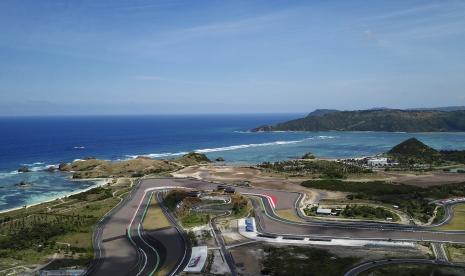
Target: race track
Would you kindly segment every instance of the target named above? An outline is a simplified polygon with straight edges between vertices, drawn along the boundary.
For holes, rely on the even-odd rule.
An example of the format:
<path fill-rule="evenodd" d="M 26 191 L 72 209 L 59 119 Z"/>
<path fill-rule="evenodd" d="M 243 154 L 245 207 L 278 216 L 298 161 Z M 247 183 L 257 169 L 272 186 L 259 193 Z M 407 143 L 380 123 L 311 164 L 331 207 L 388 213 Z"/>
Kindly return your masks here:
<path fill-rule="evenodd" d="M 171 275 L 183 269 L 190 256 L 190 247 L 184 233 L 180 229 L 173 217 L 163 208 L 173 227 L 171 232 L 145 232 L 141 225 L 150 196 L 160 196 L 159 191 L 175 188 L 189 188 L 201 190 L 215 190 L 218 185 L 191 179 L 160 178 L 151 178 L 140 181 L 126 199 L 105 217 L 97 227 L 94 236 L 94 247 L 96 251 L 96 259 L 89 270 L 88 275 L 151 275 L 169 260 L 173 269 L 168 273 Z M 426 227 L 410 226 L 388 223 L 364 222 L 330 222 L 318 221 L 306 218 L 301 222 L 296 222 L 284 219 L 276 215 L 275 210 L 293 210 L 296 216 L 303 217 L 297 207 L 302 197 L 300 193 L 244 187 L 236 187 L 236 191 L 251 196 L 259 229 L 264 234 L 296 237 L 323 238 L 364 239 L 423 241 L 465 243 L 465 232 L 439 231 Z"/>

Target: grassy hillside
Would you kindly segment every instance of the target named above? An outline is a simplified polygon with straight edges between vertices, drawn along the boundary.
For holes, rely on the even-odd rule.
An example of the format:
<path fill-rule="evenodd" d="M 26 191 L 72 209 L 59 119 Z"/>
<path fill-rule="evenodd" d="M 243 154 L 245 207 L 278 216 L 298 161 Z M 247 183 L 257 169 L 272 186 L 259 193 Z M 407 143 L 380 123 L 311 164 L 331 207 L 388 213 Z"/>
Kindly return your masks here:
<path fill-rule="evenodd" d="M 390 158 L 396 160 L 402 164 L 423 163 L 431 164 L 436 163 L 444 163 L 448 162 L 459 163 L 465 163 L 465 151 L 454 150 L 444 151 L 438 151 L 428 146 L 415 138 L 410 138 L 395 146 L 391 150 L 386 153 Z"/>
<path fill-rule="evenodd" d="M 174 161 L 178 163 L 180 163 L 187 166 L 191 165 L 195 165 L 205 163 L 209 163 L 211 162 L 205 154 L 198 153 L 194 152 L 192 152 L 173 160 Z"/>
<path fill-rule="evenodd" d="M 282 123 L 272 126 L 264 126 L 254 129 L 254 131 L 327 131 L 331 130 L 346 131 L 383 131 L 392 132 L 396 131 L 415 132 L 430 132 L 465 131 L 465 111 L 461 110 L 448 112 L 435 110 L 401 110 L 384 109 L 380 110 L 343 111 L 335 112 L 331 112 L 318 116 L 310 115 L 306 117 Z"/>
<path fill-rule="evenodd" d="M 26 267 L 31 267 L 48 262 L 56 252 L 58 257 L 46 268 L 50 269 L 71 267 L 86 268 L 93 258 L 92 237 L 96 224 L 100 218 L 118 203 L 127 195 L 131 188 L 131 181 L 122 182 L 106 185 L 64 198 L 49 202 L 0 214 L 0 267 L 3 271 L 0 275 L 12 274 L 17 275 Z M 10 273 L 14 270 L 4 271 L 13 267 L 20 268 L 14 273 Z"/>
<path fill-rule="evenodd" d="M 174 171 L 187 166 L 211 162 L 204 154 L 194 153 L 189 153 L 176 159 L 170 160 L 157 160 L 146 157 L 139 157 L 132 159 L 114 162 L 106 160 L 93 159 L 79 160 L 73 162 L 69 164 L 60 164 L 60 171 L 68 171 L 73 173 L 73 178 L 77 179 L 92 178 L 125 177 L 139 177 L 150 174 L 160 174 Z"/>
<path fill-rule="evenodd" d="M 395 146 L 391 150 L 386 153 L 393 158 L 402 163 L 407 163 L 411 162 L 416 163 L 431 163 L 441 161 L 442 158 L 440 153 L 436 150 L 428 146 L 415 138 L 410 138 Z"/>

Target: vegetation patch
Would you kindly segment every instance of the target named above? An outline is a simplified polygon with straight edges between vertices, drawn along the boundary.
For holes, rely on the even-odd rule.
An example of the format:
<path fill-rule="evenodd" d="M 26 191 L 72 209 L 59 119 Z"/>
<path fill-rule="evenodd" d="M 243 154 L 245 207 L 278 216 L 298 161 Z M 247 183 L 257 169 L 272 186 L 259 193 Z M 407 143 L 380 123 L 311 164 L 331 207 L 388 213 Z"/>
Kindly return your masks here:
<path fill-rule="evenodd" d="M 454 262 L 465 262 L 465 246 L 460 244 L 448 244 L 446 247 L 450 260 Z"/>
<path fill-rule="evenodd" d="M 236 194 L 231 196 L 231 201 L 232 207 L 231 211 L 233 216 L 238 218 L 247 216 L 250 211 L 252 208 L 251 203 L 250 205 L 247 199 L 247 198 L 241 195 Z"/>
<path fill-rule="evenodd" d="M 430 147 L 422 142 L 415 138 L 410 138 L 393 147 L 393 148 L 385 154 L 396 161 L 403 165 L 426 164 L 437 165 L 441 165 L 447 163 L 465 163 L 465 151 L 451 150 L 439 151 Z"/>
<path fill-rule="evenodd" d="M 384 220 L 390 217 L 394 221 L 399 221 L 400 219 L 398 215 L 384 208 L 380 207 L 374 207 L 362 205 L 347 205 L 343 211 L 341 212 L 341 216 L 349 218 L 353 218 L 374 219 L 380 219 Z"/>
<path fill-rule="evenodd" d="M 301 177 L 310 176 L 318 178 L 347 178 L 348 176 L 372 173 L 371 169 L 364 168 L 360 166 L 333 161 L 321 160 L 287 160 L 289 161 L 269 162 L 265 162 L 257 166 L 267 172 L 276 173 L 281 173 L 291 177 Z"/>
<path fill-rule="evenodd" d="M 436 163 L 441 161 L 441 155 L 439 152 L 423 143 L 415 138 L 410 138 L 395 146 L 391 150 L 386 153 L 397 161 L 401 163 L 413 164 L 416 163 Z"/>
<path fill-rule="evenodd" d="M 459 131 L 465 131 L 465 111 L 460 110 L 456 111 L 422 110 L 423 111 L 411 110 L 376 109 L 372 110 L 340 111 L 323 112 L 322 115 L 310 114 L 306 117 L 285 122 L 273 126 L 267 125 L 253 129 L 253 131 L 329 131 L 333 130 L 344 131 L 381 131 L 394 132 L 398 131 L 411 132 Z"/>
<path fill-rule="evenodd" d="M 187 191 L 179 189 L 180 190 L 172 190 L 165 196 L 164 201 L 165 206 L 167 206 L 170 210 L 174 211 L 177 207 L 188 195 Z"/>
<path fill-rule="evenodd" d="M 206 224 L 208 223 L 210 219 L 210 215 L 208 214 L 192 212 L 189 212 L 189 213 L 182 216 L 181 219 L 181 223 L 185 228 L 189 228 L 197 226 Z"/>
<path fill-rule="evenodd" d="M 436 209 L 436 214 L 433 220 L 433 223 L 439 223 L 443 221 L 445 217 L 446 211 L 445 213 L 445 208 L 442 206 L 438 206 Z"/>
<path fill-rule="evenodd" d="M 174 161 L 178 163 L 180 163 L 187 166 L 194 165 L 209 163 L 212 161 L 204 154 L 193 152 L 192 152 L 173 160 Z"/>
<path fill-rule="evenodd" d="M 399 221 L 400 217 L 396 214 L 382 207 L 374 207 L 365 205 L 349 204 L 351 205 L 346 205 L 344 209 L 332 209 L 332 215 L 337 216 L 348 218 L 364 219 L 373 220 L 373 219 L 378 220 L 387 220 L 389 217 L 391 221 Z M 304 209 L 304 213 L 308 216 L 316 216 L 318 207 L 314 205 L 313 207 Z"/>
<path fill-rule="evenodd" d="M 113 192 L 129 188 L 125 186 L 116 187 L 107 186 L 97 188 L 59 200 L 0 214 L 0 269 L 7 269 L 13 266 L 24 265 L 24 266 L 45 263 L 51 255 L 58 252 L 58 258 L 48 266 L 53 268 L 76 267 L 86 267 L 93 258 L 92 239 L 92 234 L 99 219 L 119 202 L 119 198 L 112 196 Z"/>
<path fill-rule="evenodd" d="M 316 276 L 321 275 L 325 276 L 336 275 L 342 275 L 352 266 L 360 260 L 355 257 L 341 257 L 332 254 L 327 250 L 309 247 L 291 246 L 275 247 L 277 246 L 265 246 L 264 251 L 265 255 L 262 264 L 262 274 L 269 275 L 314 275 Z"/>
<path fill-rule="evenodd" d="M 463 196 L 465 195 L 465 183 L 460 183 L 437 186 L 433 186 L 426 188 L 401 184 L 392 184 L 381 181 L 360 182 L 346 181 L 331 179 L 326 180 L 314 180 L 304 181 L 301 185 L 305 187 L 325 190 L 347 192 L 352 193 L 348 197 L 349 200 L 359 199 L 376 201 L 399 206 L 400 210 L 423 222 L 428 222 L 430 218 L 434 215 L 435 205 L 429 203 L 431 200 Z"/>

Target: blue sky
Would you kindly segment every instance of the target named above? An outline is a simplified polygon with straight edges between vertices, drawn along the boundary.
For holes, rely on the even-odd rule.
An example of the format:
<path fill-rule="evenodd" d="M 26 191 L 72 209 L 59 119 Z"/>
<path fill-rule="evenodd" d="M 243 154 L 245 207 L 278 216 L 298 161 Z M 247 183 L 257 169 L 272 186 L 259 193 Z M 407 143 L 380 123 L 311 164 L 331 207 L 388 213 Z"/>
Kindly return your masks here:
<path fill-rule="evenodd" d="M 185 1 L 46 1 L 28 1 L 2 0 L 0 4 L 0 115 L 108 114 L 306 112 L 319 108 L 360 109 L 375 107 L 427 107 L 465 104 L 465 1 Z"/>

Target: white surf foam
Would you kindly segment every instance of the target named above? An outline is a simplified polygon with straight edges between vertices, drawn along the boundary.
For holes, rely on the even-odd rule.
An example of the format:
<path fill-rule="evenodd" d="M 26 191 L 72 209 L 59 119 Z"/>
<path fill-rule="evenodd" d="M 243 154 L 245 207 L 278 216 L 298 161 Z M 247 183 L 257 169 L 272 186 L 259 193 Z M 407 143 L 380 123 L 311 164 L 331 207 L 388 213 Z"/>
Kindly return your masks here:
<path fill-rule="evenodd" d="M 211 148 L 197 149 L 192 151 L 199 153 L 207 153 L 218 152 L 238 150 L 247 148 L 271 146 L 284 145 L 300 143 L 305 141 L 315 139 L 315 136 L 302 139 L 298 140 L 291 140 L 277 141 L 262 143 L 258 143 L 246 144 L 227 146 L 223 147 Z M 183 155 L 188 154 L 187 150 L 182 152 L 170 153 L 171 152 L 161 153 L 155 153 L 139 155 L 127 155 L 127 157 L 133 159 L 139 156 L 143 156 L 153 158 L 171 157 Z M 331 138 L 326 138 L 316 137 L 320 139 L 329 139 Z"/>
<path fill-rule="evenodd" d="M 199 149 L 195 150 L 195 152 L 202 153 L 208 153 L 215 152 L 228 151 L 242 149 L 246 148 L 259 147 L 269 146 L 278 145 L 282 145 L 299 143 L 304 141 L 308 139 L 301 139 L 303 140 L 283 141 L 277 141 L 265 143 L 250 144 L 236 145 L 223 147 L 213 148 Z"/>
<path fill-rule="evenodd" d="M 326 136 L 322 135 L 320 136 L 316 136 L 316 138 L 321 139 L 334 139 L 338 137 L 334 136 Z"/>
<path fill-rule="evenodd" d="M 58 168 L 59 164 L 46 164 L 48 165 L 38 166 L 29 167 L 29 170 L 32 172 L 36 172 L 43 171 L 51 167 L 55 167 Z"/>
<path fill-rule="evenodd" d="M 33 163 L 25 163 L 20 165 L 30 167 L 33 166 L 42 165 L 45 163 L 43 162 L 35 162 Z"/>
<path fill-rule="evenodd" d="M 140 156 L 152 158 L 172 157 L 175 156 L 184 155 L 189 153 L 187 152 L 182 152 L 172 153 L 166 152 L 168 153 L 156 153 L 137 155 L 125 155 L 129 158 L 134 159 Z"/>

